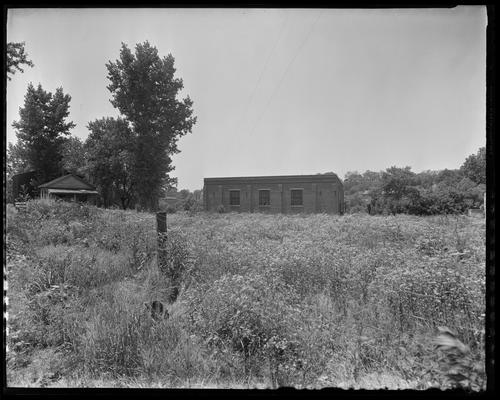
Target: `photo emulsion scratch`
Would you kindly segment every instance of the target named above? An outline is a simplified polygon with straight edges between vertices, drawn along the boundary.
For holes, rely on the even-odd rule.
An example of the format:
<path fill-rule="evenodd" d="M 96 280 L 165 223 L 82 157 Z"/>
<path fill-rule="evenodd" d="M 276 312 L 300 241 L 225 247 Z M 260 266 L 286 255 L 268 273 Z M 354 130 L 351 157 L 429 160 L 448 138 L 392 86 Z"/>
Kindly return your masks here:
<path fill-rule="evenodd" d="M 486 390 L 486 155 L 486 6 L 463 6 L 451 8 L 393 9 L 12 8 L 6 9 L 6 171 L 4 233 L 4 310 L 7 388 L 159 388 L 322 389 L 460 389 L 477 393 Z"/>

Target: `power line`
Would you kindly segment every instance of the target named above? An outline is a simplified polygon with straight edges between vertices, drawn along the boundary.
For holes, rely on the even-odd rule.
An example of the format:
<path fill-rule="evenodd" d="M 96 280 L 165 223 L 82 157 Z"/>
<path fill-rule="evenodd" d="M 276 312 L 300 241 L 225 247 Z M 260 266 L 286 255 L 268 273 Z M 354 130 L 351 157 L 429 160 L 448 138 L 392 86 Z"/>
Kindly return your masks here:
<path fill-rule="evenodd" d="M 254 124 L 250 133 L 250 136 L 252 136 L 255 129 L 262 119 L 263 116 L 267 110 L 270 104 L 281 85 L 291 66 L 297 57 L 313 30 L 323 12 L 321 12 L 317 17 L 315 21 L 311 26 L 309 31 L 297 49 L 295 54 L 290 61 L 287 66 L 279 82 L 268 101 L 261 114 L 259 118 L 257 119 L 255 124 Z"/>
<path fill-rule="evenodd" d="M 238 122 L 236 132 L 238 132 L 240 126 L 247 114 L 248 109 L 251 103 L 262 78 L 266 70 L 270 60 L 276 49 L 277 45 L 279 42 L 285 26 L 289 19 L 289 15 L 287 14 L 285 19 L 282 25 L 276 41 L 272 49 L 267 58 L 263 68 L 250 96 L 246 107 L 242 116 Z"/>

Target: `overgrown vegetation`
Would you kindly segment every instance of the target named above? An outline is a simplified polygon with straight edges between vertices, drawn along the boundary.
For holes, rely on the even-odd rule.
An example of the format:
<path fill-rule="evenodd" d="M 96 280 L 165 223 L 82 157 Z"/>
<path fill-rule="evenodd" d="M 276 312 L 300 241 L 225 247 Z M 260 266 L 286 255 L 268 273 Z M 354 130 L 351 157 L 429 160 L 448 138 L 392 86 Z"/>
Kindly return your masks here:
<path fill-rule="evenodd" d="M 412 172 L 410 167 L 400 168 L 392 167 L 380 172 L 366 171 L 362 174 L 355 172 L 347 172 L 344 182 L 346 211 L 351 213 L 358 212 L 367 212 L 371 214 L 393 214 L 404 213 L 416 215 L 458 214 L 466 212 L 470 208 L 477 208 L 484 207 L 483 196 L 486 190 L 486 150 L 482 146 L 477 153 L 469 156 L 459 169 L 451 170 Z"/>
<path fill-rule="evenodd" d="M 156 261 L 157 241 L 154 215 L 128 211 L 104 210 L 84 205 L 46 201 L 28 201 L 27 212 L 17 212 L 9 206 L 7 216 L 7 254 L 9 313 L 7 368 L 9 386 L 74 386 L 233 387 L 384 387 L 397 388 L 460 387 L 477 390 L 485 388 L 484 357 L 485 221 L 462 216 L 428 216 L 308 215 L 212 214 L 179 212 L 168 217 L 167 247 L 169 256 L 158 268 Z M 146 313 L 144 302 L 158 299 L 168 305 L 170 318 L 156 322 Z M 180 292 L 176 302 L 169 305 L 171 269 L 177 270 Z M 451 361 L 446 352 L 455 351 Z M 439 332 L 438 342 L 432 341 Z"/>

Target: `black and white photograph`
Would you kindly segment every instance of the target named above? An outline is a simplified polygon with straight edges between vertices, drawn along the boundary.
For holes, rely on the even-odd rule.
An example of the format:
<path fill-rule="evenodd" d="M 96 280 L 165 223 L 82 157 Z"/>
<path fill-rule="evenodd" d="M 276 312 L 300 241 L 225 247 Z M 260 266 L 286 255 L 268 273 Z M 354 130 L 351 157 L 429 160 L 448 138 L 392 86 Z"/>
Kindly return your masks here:
<path fill-rule="evenodd" d="M 485 393 L 488 383 L 487 240 L 487 118 L 487 35 L 489 8 L 472 5 L 436 8 L 188 8 L 177 7 L 139 8 L 5 8 L 4 229 L 5 388 L 277 389 L 458 390 L 469 393 Z"/>

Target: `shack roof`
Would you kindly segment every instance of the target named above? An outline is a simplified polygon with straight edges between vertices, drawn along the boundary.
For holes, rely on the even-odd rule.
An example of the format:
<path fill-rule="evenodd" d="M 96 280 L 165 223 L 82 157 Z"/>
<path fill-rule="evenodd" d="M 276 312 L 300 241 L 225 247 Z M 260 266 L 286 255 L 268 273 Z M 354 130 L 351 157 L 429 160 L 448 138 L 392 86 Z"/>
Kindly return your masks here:
<path fill-rule="evenodd" d="M 33 174 L 37 172 L 36 170 L 30 170 L 28 171 L 27 171 L 12 175 L 12 178 L 24 176 L 28 176 Z"/>
<path fill-rule="evenodd" d="M 38 186 L 40 188 L 60 189 L 79 190 L 95 190 L 96 188 L 92 185 L 81 178 L 74 174 L 68 174 L 63 176 L 62 176 L 51 181 L 45 183 Z"/>
<path fill-rule="evenodd" d="M 98 194 L 98 192 L 94 190 L 86 190 L 82 189 L 78 190 L 70 189 L 48 189 L 48 193 L 50 194 L 54 193 L 55 194 Z"/>

